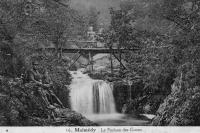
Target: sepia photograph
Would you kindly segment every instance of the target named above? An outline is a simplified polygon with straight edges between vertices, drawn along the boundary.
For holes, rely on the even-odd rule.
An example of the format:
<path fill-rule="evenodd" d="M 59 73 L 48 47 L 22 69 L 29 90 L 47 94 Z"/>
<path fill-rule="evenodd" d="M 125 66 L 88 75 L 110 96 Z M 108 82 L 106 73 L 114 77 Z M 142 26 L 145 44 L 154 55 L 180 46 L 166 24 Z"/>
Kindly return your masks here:
<path fill-rule="evenodd" d="M 196 127 L 200 126 L 200 0 L 0 0 L 0 127 L 71 127 L 74 129 L 70 129 L 65 128 L 65 133 L 80 132 L 92 133 L 96 132 L 105 133 L 117 133 L 121 132 L 130 133 L 135 132 L 146 133 L 141 127 L 149 127 L 153 128 L 160 127 Z M 168 133 L 166 130 L 160 133 Z"/>

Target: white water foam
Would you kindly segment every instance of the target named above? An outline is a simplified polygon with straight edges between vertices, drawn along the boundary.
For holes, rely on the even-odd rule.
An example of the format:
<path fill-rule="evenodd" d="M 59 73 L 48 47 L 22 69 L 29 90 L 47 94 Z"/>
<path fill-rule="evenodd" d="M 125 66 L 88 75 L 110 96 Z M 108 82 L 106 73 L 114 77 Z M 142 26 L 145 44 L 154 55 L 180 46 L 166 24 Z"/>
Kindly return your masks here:
<path fill-rule="evenodd" d="M 113 86 L 109 83 L 105 81 L 99 80 L 94 80 L 90 78 L 87 74 L 83 74 L 83 70 L 80 70 L 76 71 L 72 71 L 70 72 L 73 78 L 70 86 L 71 90 L 70 93 L 71 101 L 71 105 L 72 109 L 82 114 L 91 118 L 92 119 L 95 117 L 103 118 L 105 115 L 105 117 L 112 116 L 116 116 L 112 118 L 114 118 L 117 116 L 119 116 L 119 114 L 117 114 L 115 107 L 114 97 L 113 96 Z M 115 114 L 116 115 L 111 115 L 111 114 Z"/>

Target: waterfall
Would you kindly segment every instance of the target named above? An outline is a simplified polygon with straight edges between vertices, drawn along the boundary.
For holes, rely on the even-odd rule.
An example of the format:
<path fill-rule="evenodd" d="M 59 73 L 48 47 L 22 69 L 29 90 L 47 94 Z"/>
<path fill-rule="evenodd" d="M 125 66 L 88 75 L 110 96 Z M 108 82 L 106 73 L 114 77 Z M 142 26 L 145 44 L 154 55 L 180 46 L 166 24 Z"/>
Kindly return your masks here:
<path fill-rule="evenodd" d="M 129 115 L 127 117 L 125 114 L 117 113 L 115 109 L 115 104 L 113 94 L 113 85 L 108 82 L 101 80 L 96 80 L 92 79 L 86 74 L 84 74 L 82 70 L 77 70 L 79 71 L 72 71 L 70 72 L 73 78 L 70 87 L 70 94 L 71 106 L 72 110 L 73 110 L 80 113 L 86 117 L 88 119 L 96 123 L 101 126 L 120 126 L 141 125 L 145 125 L 148 121 L 139 120 Z"/>
<path fill-rule="evenodd" d="M 113 113 L 117 112 L 115 111 L 115 107 L 113 95 L 112 91 L 113 89 L 112 90 L 112 85 L 104 81 L 98 81 L 93 84 L 93 109 L 94 113 L 106 114 L 107 113 Z"/>
<path fill-rule="evenodd" d="M 114 99 L 112 91 L 113 91 L 113 86 L 109 83 L 105 81 L 99 80 L 94 80 L 90 78 L 87 74 L 82 74 L 84 73 L 80 70 L 78 71 L 72 71 L 71 74 L 73 78 L 72 83 L 70 86 L 71 90 L 70 93 L 71 101 L 71 105 L 72 109 L 80 113 L 85 114 L 111 114 L 116 113 Z"/>

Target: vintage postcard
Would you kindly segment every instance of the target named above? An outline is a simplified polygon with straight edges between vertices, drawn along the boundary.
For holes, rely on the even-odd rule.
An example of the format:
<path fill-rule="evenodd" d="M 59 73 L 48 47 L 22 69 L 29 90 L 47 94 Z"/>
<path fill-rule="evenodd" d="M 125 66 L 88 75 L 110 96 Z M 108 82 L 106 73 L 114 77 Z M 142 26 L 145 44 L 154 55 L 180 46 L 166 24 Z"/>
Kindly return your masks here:
<path fill-rule="evenodd" d="M 188 132 L 195 133 L 200 132 L 200 31 L 200 0 L 0 0 L 0 133 L 32 132 L 91 133 L 138 133 L 157 132 L 161 133 Z"/>

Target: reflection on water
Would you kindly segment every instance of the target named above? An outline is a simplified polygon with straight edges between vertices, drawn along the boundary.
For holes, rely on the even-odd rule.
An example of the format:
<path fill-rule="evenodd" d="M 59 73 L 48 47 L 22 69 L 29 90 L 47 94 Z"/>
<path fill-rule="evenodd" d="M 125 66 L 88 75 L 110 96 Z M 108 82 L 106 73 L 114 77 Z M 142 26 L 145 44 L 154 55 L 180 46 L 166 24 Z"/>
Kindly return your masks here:
<path fill-rule="evenodd" d="M 93 121 L 101 121 L 112 120 L 116 120 L 121 119 L 126 115 L 122 114 L 116 114 L 118 113 L 114 114 L 94 114 L 86 115 L 87 118 Z"/>
<path fill-rule="evenodd" d="M 93 121 L 99 125 L 102 126 L 144 126 L 149 124 L 149 121 L 147 120 L 142 120 L 141 118 L 134 116 L 122 114 L 95 114 L 93 115 L 86 115 L 86 116 L 89 120 Z"/>

